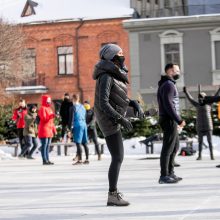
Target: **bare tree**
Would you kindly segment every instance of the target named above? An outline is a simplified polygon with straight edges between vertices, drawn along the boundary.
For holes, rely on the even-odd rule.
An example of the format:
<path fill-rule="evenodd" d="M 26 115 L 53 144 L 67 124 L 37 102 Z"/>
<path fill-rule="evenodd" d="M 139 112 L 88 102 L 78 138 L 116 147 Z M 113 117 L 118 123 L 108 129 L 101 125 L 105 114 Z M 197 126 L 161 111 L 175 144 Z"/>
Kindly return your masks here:
<path fill-rule="evenodd" d="M 23 67 L 25 59 L 24 49 L 25 37 L 23 30 L 21 25 L 9 24 L 11 23 L 6 22 L 2 19 L 0 17 L 0 77 L 1 87 L 3 88 L 9 85 L 18 83 L 25 79 L 25 74 L 23 70 Z"/>

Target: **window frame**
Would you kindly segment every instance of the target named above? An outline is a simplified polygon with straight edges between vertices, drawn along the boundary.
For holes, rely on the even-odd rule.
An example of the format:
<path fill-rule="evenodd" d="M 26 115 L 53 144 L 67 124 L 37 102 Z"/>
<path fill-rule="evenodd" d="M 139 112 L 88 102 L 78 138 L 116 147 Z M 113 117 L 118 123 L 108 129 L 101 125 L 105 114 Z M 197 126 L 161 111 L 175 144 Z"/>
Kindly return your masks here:
<path fill-rule="evenodd" d="M 220 28 L 217 28 L 211 31 L 210 32 L 211 42 L 211 46 L 212 62 L 212 71 L 219 71 L 220 73 L 220 69 L 217 69 L 216 66 L 216 53 L 215 42 L 218 41 L 216 42 L 220 41 Z"/>
<path fill-rule="evenodd" d="M 57 49 L 57 70 L 58 76 L 69 76 L 74 75 L 74 61 L 73 50 L 73 46 L 71 45 L 66 45 L 64 46 L 58 46 Z M 67 56 L 70 55 L 72 56 L 72 72 L 70 73 L 67 72 Z M 69 48 L 67 47 L 72 48 L 72 52 L 62 53 L 64 54 L 60 53 L 59 55 L 59 48 L 66 48 L 64 47 Z M 60 57 L 64 57 L 64 73 L 60 73 Z"/>
<path fill-rule="evenodd" d="M 184 67 L 183 50 L 183 33 L 179 32 L 175 30 L 167 30 L 160 34 L 159 35 L 160 40 L 161 56 L 161 75 L 164 74 L 164 68 L 166 64 L 165 61 L 166 60 L 165 55 L 165 44 L 179 44 L 179 56 L 180 62 L 179 64 L 181 72 L 181 78 L 178 80 L 177 85 L 180 86 L 184 86 Z"/>

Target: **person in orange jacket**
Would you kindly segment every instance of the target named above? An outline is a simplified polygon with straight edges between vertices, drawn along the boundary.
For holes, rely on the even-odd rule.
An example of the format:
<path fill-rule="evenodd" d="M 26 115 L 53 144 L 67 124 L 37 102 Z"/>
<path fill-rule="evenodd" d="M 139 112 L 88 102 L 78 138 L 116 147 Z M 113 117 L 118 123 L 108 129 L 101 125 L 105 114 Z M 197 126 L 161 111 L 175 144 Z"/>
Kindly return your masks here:
<path fill-rule="evenodd" d="M 24 99 L 20 99 L 19 103 L 19 107 L 15 109 L 13 113 L 12 120 L 16 122 L 17 132 L 18 136 L 21 149 L 22 150 L 24 148 L 25 144 L 25 142 L 23 134 L 23 130 L 25 126 L 25 116 L 27 113 L 27 109 L 26 104 Z"/>
<path fill-rule="evenodd" d="M 39 119 L 38 132 L 38 136 L 40 140 L 41 144 L 41 152 L 43 163 L 43 165 L 50 165 L 54 164 L 49 159 L 49 149 L 51 142 L 52 138 L 56 133 L 56 129 L 54 123 L 55 114 L 53 112 L 51 108 L 51 97 L 48 95 L 43 95 L 42 98 L 42 103 L 38 113 Z"/>

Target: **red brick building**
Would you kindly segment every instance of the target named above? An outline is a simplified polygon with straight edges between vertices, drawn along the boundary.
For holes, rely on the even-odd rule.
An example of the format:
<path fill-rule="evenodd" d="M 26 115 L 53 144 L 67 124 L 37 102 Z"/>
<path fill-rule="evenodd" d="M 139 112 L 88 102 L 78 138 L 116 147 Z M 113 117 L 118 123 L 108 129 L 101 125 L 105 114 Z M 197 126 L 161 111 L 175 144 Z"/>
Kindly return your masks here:
<path fill-rule="evenodd" d="M 61 100 L 65 92 L 74 93 L 80 93 L 83 100 L 89 100 L 93 103 L 95 82 L 92 78 L 93 70 L 95 64 L 99 59 L 99 50 L 102 45 L 110 42 L 119 44 L 123 49 L 126 56 L 126 63 L 129 67 L 128 33 L 122 28 L 122 20 L 129 17 L 129 14 L 109 17 L 100 15 L 98 19 L 96 18 L 77 19 L 65 17 L 53 20 L 44 20 L 34 17 L 41 10 L 39 1 L 35 0 L 36 4 L 31 1 L 27 1 L 24 5 L 20 13 L 23 17 L 24 21 L 24 31 L 27 37 L 26 46 L 28 64 L 26 69 L 30 74 L 30 79 L 24 82 L 22 87 L 16 88 L 17 87 L 7 88 L 8 93 L 17 94 L 18 97 L 22 97 L 26 99 L 28 103 L 40 103 L 41 94 L 46 93 L 50 94 L 53 100 Z M 33 16 L 34 21 L 25 22 Z M 41 0 L 43 6 L 47 0 Z M 72 0 L 68 1 L 71 5 Z M 116 1 L 111 3 L 117 4 Z"/>

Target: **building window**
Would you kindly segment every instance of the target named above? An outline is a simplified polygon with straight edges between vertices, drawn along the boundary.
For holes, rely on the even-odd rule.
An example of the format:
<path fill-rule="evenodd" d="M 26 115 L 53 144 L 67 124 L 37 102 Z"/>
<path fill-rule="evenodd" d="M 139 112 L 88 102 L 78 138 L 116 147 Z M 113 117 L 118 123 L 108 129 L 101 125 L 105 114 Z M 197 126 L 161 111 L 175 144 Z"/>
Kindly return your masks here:
<path fill-rule="evenodd" d="M 211 44 L 212 64 L 212 71 L 213 85 L 219 85 L 220 83 L 220 28 L 217 28 L 212 31 L 210 31 L 211 40 Z"/>
<path fill-rule="evenodd" d="M 161 51 L 161 74 L 165 73 L 164 72 L 164 68 L 166 64 L 171 62 L 179 65 L 182 73 L 182 77 L 178 81 L 177 85 L 180 86 L 184 86 L 184 74 L 183 76 L 184 71 L 183 50 L 183 33 L 181 33 L 175 30 L 168 30 L 159 35 L 160 39 Z"/>
<path fill-rule="evenodd" d="M 58 74 L 60 75 L 64 75 L 73 74 L 73 47 L 71 46 L 67 46 L 63 47 L 58 47 L 57 51 L 58 53 Z"/>
<path fill-rule="evenodd" d="M 31 86 L 36 85 L 36 50 L 34 48 L 24 49 L 24 58 L 23 69 L 23 73 L 25 77 L 28 80 L 23 80 L 22 85 L 25 86 Z"/>
<path fill-rule="evenodd" d="M 218 70 L 220 70 L 220 28 L 218 28 L 212 31 L 210 31 L 211 39 L 212 58 L 212 69 L 213 71 Z"/>
<path fill-rule="evenodd" d="M 177 43 L 174 43 L 170 44 L 164 44 L 165 61 L 165 63 L 175 63 L 179 65 L 180 65 L 180 55 L 179 44 Z"/>
<path fill-rule="evenodd" d="M 220 70 L 220 41 L 215 41 L 215 64 L 216 62 L 215 68 L 216 70 Z"/>

